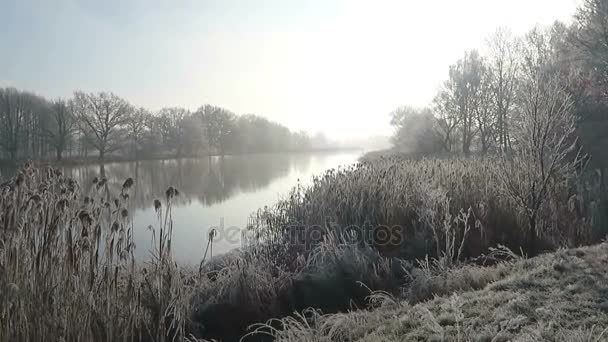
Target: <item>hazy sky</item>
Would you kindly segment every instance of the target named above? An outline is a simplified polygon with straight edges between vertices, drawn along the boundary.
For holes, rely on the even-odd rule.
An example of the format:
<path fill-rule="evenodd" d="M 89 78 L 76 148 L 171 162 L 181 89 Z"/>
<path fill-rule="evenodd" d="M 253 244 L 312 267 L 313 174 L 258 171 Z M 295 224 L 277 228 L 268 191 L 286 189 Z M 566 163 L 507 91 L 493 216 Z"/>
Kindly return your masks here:
<path fill-rule="evenodd" d="M 49 97 L 67 97 L 76 89 L 87 91 L 110 90 L 137 105 L 155 110 L 165 106 L 182 106 L 194 109 L 205 103 L 223 106 L 237 113 L 256 113 L 285 124 L 290 128 L 324 132 L 333 138 L 356 137 L 378 134 L 389 134 L 388 113 L 395 107 L 402 104 L 423 105 L 431 100 L 451 64 L 467 49 L 482 47 L 487 36 L 499 26 L 509 26 L 516 33 L 525 31 L 537 23 L 549 24 L 558 19 L 568 21 L 581 0 L 403 0 L 399 1 L 313 0 L 237 0 L 193 1 L 112 0 L 92 1 L 60 0 L 0 0 L 0 85 L 30 90 Z"/>

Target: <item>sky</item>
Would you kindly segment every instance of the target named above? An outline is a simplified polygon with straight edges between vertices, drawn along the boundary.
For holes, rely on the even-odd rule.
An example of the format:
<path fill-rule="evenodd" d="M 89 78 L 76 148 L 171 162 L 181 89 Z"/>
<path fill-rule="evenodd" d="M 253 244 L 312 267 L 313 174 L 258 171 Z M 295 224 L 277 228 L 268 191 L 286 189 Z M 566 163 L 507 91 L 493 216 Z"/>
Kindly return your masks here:
<path fill-rule="evenodd" d="M 294 130 L 323 133 L 335 140 L 390 134 L 389 113 L 399 105 L 424 106 L 430 102 L 448 73 L 448 67 L 470 49 L 482 49 L 488 36 L 500 26 L 508 27 L 515 33 L 523 33 L 535 25 L 549 25 L 556 20 L 569 21 L 582 0 L 371 0 L 367 1 L 349 0 L 119 0 L 91 1 L 60 0 L 0 0 L 0 86 L 10 86 L 35 92 L 48 98 L 69 97 L 76 89 L 90 92 L 111 91 L 136 105 L 155 110 L 170 106 L 180 106 L 194 110 L 206 103 L 222 106 L 239 114 L 254 113 L 281 123 Z"/>

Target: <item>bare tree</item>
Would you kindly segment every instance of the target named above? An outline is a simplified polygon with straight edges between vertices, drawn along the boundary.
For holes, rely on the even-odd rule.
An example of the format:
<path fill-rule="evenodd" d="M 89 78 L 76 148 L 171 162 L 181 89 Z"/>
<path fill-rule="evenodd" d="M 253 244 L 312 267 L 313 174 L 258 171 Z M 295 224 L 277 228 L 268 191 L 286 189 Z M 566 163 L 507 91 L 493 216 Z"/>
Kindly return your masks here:
<path fill-rule="evenodd" d="M 116 150 L 119 146 L 118 128 L 126 123 L 129 115 L 132 109 L 128 102 L 112 93 L 101 92 L 97 94 L 92 93 L 88 94 L 81 92 L 75 92 L 74 96 L 75 106 L 80 124 L 84 133 L 89 135 L 89 142 L 98 150 L 100 159 L 103 160 L 107 153 Z"/>
<path fill-rule="evenodd" d="M 72 100 L 58 100 L 51 102 L 32 93 L 11 88 L 0 88 L 0 157 L 14 161 L 20 158 L 43 159 L 53 155 L 58 161 L 64 159 L 66 153 L 73 151 L 86 158 L 90 151 L 97 150 L 99 158 L 103 160 L 108 153 L 122 149 L 128 154 L 136 158 L 143 154 L 162 156 L 170 154 L 181 156 L 185 154 L 198 155 L 204 152 L 221 154 L 242 152 L 267 152 L 314 148 L 311 138 L 291 131 L 286 127 L 256 115 L 239 116 L 224 108 L 208 105 L 203 106 L 194 114 L 183 108 L 164 108 L 157 117 L 142 108 L 136 110 L 125 100 L 111 93 L 87 93 L 76 91 Z"/>
<path fill-rule="evenodd" d="M 536 28 L 527 33 L 522 50 L 520 82 L 516 99 L 513 133 L 513 150 L 502 155 L 502 179 L 505 191 L 525 213 L 528 220 L 528 249 L 531 254 L 537 253 L 537 240 L 539 233 L 544 228 L 538 226 L 539 216 L 551 191 L 567 181 L 575 171 L 575 167 L 580 161 L 578 154 L 572 155 L 576 147 L 575 131 L 576 127 L 576 119 L 573 102 L 560 77 L 553 67 L 553 56 L 548 32 Z"/>
<path fill-rule="evenodd" d="M 486 154 L 495 143 L 497 122 L 496 96 L 492 88 L 492 81 L 493 77 L 492 70 L 488 68 L 485 64 L 482 64 L 480 71 L 480 83 L 476 95 L 472 99 L 472 110 L 477 129 L 477 135 L 479 139 L 481 153 Z"/>
<path fill-rule="evenodd" d="M 27 152 L 37 153 L 40 157 L 42 153 L 41 147 L 43 144 L 39 132 L 41 128 L 39 115 L 46 109 L 47 104 L 44 99 L 28 92 L 20 91 L 14 88 L 0 88 L 0 147 L 8 154 L 11 161 L 15 162 L 21 150 L 27 156 Z"/>
<path fill-rule="evenodd" d="M 209 148 L 215 148 L 220 155 L 224 155 L 227 147 L 234 132 L 235 128 L 235 114 L 225 109 L 209 105 L 204 105 L 197 110 L 197 115 L 200 118 L 204 128 L 205 134 L 207 136 Z"/>
<path fill-rule="evenodd" d="M 51 120 L 48 127 L 45 128 L 45 135 L 47 136 L 50 143 L 55 148 L 57 161 L 62 161 L 63 153 L 66 149 L 69 142 L 72 138 L 77 129 L 76 121 L 74 115 L 74 105 L 73 101 L 67 101 L 59 99 L 53 102 L 51 106 Z"/>
<path fill-rule="evenodd" d="M 209 149 L 208 153 L 211 154 L 211 149 L 217 146 L 217 136 L 213 123 L 211 119 L 220 108 L 209 104 L 205 104 L 196 111 L 196 115 L 200 118 L 201 122 L 205 136 L 207 139 L 207 148 Z"/>
<path fill-rule="evenodd" d="M 576 166 L 580 160 L 578 156 L 571 156 L 576 146 L 573 136 L 576 128 L 572 101 L 568 93 L 564 90 L 557 77 L 546 77 L 540 72 L 528 76 L 524 81 L 518 99 L 517 119 L 514 123 L 514 148 L 512 152 L 502 156 L 501 179 L 506 192 L 525 213 L 528 220 L 528 251 L 532 254 L 537 253 L 537 238 L 543 227 L 538 226 L 539 216 L 551 191 L 568 180 L 575 171 Z"/>
<path fill-rule="evenodd" d="M 453 97 L 451 92 L 447 90 L 444 86 L 435 97 L 433 101 L 433 111 L 437 118 L 437 123 L 441 137 L 442 145 L 445 152 L 453 152 L 457 141 L 456 136 L 456 131 L 460 122 L 461 118 L 457 111 Z"/>
<path fill-rule="evenodd" d="M 23 102 L 19 93 L 15 88 L 7 88 L 5 89 L 0 89 L 0 121 L 1 125 L 0 144 L 5 152 L 9 154 L 10 160 L 15 161 L 17 156 L 18 146 L 21 131 L 22 123 L 25 117 L 25 112 Z"/>
<path fill-rule="evenodd" d="M 177 157 L 181 157 L 186 144 L 185 139 L 186 139 L 185 132 L 185 121 L 190 115 L 190 111 L 184 108 L 174 107 L 169 108 L 162 108 L 159 114 L 160 126 L 164 144 L 174 150 Z"/>
<path fill-rule="evenodd" d="M 131 111 L 126 121 L 126 125 L 130 141 L 132 145 L 131 147 L 132 151 L 131 150 L 132 155 L 136 158 L 138 157 L 139 151 L 142 147 L 143 141 L 144 140 L 147 128 L 146 124 L 151 115 L 145 108 L 139 108 L 139 109 Z"/>
<path fill-rule="evenodd" d="M 445 121 L 444 131 L 450 130 L 450 136 L 453 123 L 457 123 L 460 130 L 461 151 L 466 155 L 470 154 L 471 147 L 475 133 L 475 124 L 474 119 L 476 99 L 479 95 L 484 64 L 482 59 L 476 51 L 466 52 L 464 57 L 455 64 L 450 66 L 449 77 L 445 82 L 438 96 L 440 107 L 439 113 L 446 117 L 450 117 L 450 122 Z"/>
<path fill-rule="evenodd" d="M 162 140 L 162 134 L 160 118 L 154 115 L 146 116 L 144 121 L 145 129 L 145 133 L 143 138 L 144 142 L 143 148 L 144 152 L 152 155 L 156 154 L 163 149 Z"/>
<path fill-rule="evenodd" d="M 503 149 L 508 148 L 510 144 L 509 127 L 510 116 L 513 108 L 514 100 L 517 89 L 517 76 L 519 68 L 519 53 L 521 44 L 519 40 L 512 36 L 511 32 L 503 28 L 499 28 L 491 37 L 488 42 L 490 52 L 489 57 L 489 63 L 492 74 L 492 87 L 494 94 L 496 106 L 496 130 L 498 141 L 498 146 Z"/>

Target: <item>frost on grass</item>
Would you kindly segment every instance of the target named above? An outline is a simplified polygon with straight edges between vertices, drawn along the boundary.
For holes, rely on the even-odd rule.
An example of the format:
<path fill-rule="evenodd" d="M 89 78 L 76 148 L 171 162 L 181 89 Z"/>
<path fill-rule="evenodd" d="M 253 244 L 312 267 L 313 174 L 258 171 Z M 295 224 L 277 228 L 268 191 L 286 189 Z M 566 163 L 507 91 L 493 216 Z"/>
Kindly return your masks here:
<path fill-rule="evenodd" d="M 283 330 L 260 325 L 256 329 L 274 335 L 278 341 L 515 341 L 608 341 L 608 310 L 605 305 L 608 298 L 608 244 L 604 243 L 599 245 L 571 250 L 560 250 L 554 253 L 484 269 L 478 267 L 475 273 L 469 265 L 469 277 L 477 276 L 495 280 L 478 290 L 467 281 L 461 282 L 452 278 L 459 270 L 437 277 L 431 281 L 444 286 L 436 285 L 435 298 L 412 305 L 405 302 L 393 302 L 372 310 L 362 310 L 345 313 L 322 315 L 300 315 L 281 320 Z M 484 273 L 493 274 L 487 277 Z"/>

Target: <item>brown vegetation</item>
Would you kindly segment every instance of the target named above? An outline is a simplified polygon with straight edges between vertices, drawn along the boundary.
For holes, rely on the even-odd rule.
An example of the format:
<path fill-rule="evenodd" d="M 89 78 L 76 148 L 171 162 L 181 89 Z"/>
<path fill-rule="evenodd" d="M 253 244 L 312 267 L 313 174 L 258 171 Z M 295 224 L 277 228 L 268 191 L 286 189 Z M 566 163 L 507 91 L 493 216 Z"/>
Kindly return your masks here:
<path fill-rule="evenodd" d="M 426 273 L 417 277 L 425 286 L 411 288 L 407 302 L 379 293 L 371 297 L 378 306 L 372 310 L 363 310 L 344 313 L 323 315 L 317 311 L 308 311 L 304 314 L 282 319 L 271 323 L 282 328 L 277 329 L 265 324 L 256 325 L 257 332 L 271 335 L 278 341 L 583 341 L 587 342 L 608 341 L 608 278 L 605 271 L 608 266 L 608 245 L 604 243 L 596 246 L 559 251 L 534 258 L 504 262 L 495 267 L 465 266 L 446 273 Z M 424 295 L 429 285 L 432 289 L 432 297 Z"/>
<path fill-rule="evenodd" d="M 164 341 L 173 336 L 185 336 L 186 311 L 189 296 L 194 285 L 192 278 L 180 271 L 171 258 L 171 200 L 178 193 L 170 187 L 163 205 L 157 208 L 159 222 L 157 228 L 152 228 L 155 239 L 152 259 L 145 265 L 137 265 L 133 255 L 133 223 L 130 217 L 129 190 L 133 183 L 131 179 L 125 180 L 120 194 L 109 193 L 106 178 L 95 179 L 93 188 L 89 194 L 82 193 L 78 183 L 63 176 L 60 171 L 51 168 L 39 169 L 26 165 L 16 177 L 0 186 L 0 341 L 41 341 L 45 340 L 84 341 L 152 340 Z"/>

